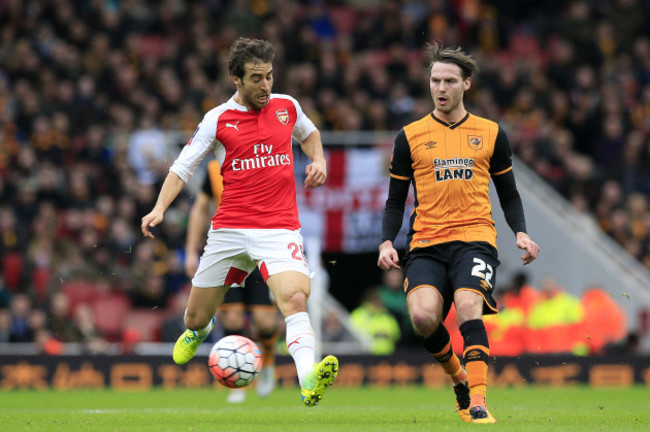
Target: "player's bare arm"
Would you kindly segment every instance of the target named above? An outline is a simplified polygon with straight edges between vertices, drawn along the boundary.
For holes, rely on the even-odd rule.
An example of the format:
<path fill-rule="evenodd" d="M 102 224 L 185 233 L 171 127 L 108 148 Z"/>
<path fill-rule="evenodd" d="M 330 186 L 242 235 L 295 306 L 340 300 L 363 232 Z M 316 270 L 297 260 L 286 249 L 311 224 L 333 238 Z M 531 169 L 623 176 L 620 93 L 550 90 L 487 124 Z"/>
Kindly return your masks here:
<path fill-rule="evenodd" d="M 311 164 L 307 165 L 305 172 L 306 176 L 304 184 L 306 188 L 314 188 L 322 185 L 325 183 L 327 176 L 327 170 L 321 138 L 319 130 L 315 130 L 301 143 L 301 147 L 304 153 L 309 157 L 312 162 Z"/>
<path fill-rule="evenodd" d="M 525 250 L 525 254 L 521 258 L 523 262 L 523 266 L 529 264 L 536 259 L 540 250 L 539 246 L 524 232 L 518 232 L 516 235 L 516 244 L 519 249 Z"/>
<path fill-rule="evenodd" d="M 386 271 L 395 268 L 399 269 L 399 257 L 397 252 L 393 246 L 392 240 L 387 240 L 379 245 L 379 251 L 378 266 L 382 269 Z"/>
<path fill-rule="evenodd" d="M 156 203 L 152 211 L 142 218 L 141 231 L 145 237 L 155 238 L 149 229 L 155 227 L 163 221 L 164 213 L 169 206 L 179 194 L 185 185 L 185 183 L 178 175 L 173 172 L 170 172 L 165 179 Z"/>

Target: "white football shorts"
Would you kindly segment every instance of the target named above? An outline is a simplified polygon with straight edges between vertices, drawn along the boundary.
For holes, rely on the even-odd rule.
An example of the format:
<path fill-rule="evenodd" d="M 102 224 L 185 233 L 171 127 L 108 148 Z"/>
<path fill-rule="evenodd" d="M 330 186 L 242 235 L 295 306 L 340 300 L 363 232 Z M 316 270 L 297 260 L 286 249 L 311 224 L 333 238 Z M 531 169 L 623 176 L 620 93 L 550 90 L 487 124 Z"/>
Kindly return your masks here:
<path fill-rule="evenodd" d="M 303 239 L 299 229 L 294 231 L 283 229 L 236 229 L 222 228 L 215 230 L 211 228 L 208 234 L 208 239 L 199 263 L 197 271 L 192 281 L 193 286 L 201 288 L 207 288 L 230 285 L 242 285 L 245 279 L 254 268 L 258 266 L 265 280 L 271 275 L 287 271 L 296 271 L 304 274 L 311 278 L 313 274 L 310 270 L 303 249 Z"/>

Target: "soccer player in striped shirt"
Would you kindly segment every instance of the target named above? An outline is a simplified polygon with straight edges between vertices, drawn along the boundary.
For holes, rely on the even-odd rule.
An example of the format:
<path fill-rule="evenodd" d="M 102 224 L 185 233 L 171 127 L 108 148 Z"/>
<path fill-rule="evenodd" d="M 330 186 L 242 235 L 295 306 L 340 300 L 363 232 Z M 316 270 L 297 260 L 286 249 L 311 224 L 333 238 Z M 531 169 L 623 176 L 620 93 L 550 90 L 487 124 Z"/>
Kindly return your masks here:
<path fill-rule="evenodd" d="M 476 116 L 466 111 L 463 101 L 464 92 L 470 88 L 472 75 L 478 70 L 475 60 L 460 49 L 443 48 L 437 44 L 428 45 L 430 64 L 430 90 L 434 105 L 433 113 L 404 127 L 395 138 L 390 168 L 390 185 L 382 226 L 382 241 L 379 247 L 378 266 L 383 269 L 399 268 L 399 256 L 392 244 L 400 228 L 409 186 L 413 183 L 415 202 L 408 234 L 408 249 L 404 257 L 405 277 L 404 288 L 412 323 L 425 348 L 440 364 L 453 381 L 459 415 L 465 422 L 496 423 L 495 419 L 487 409 L 486 398 L 489 345 L 482 315 L 496 313 L 497 307 L 492 295 L 498 265 L 496 231 L 491 215 L 489 181 L 493 181 L 507 222 L 516 236 L 516 246 L 525 251 L 522 260 L 524 265 L 531 263 L 539 254 L 539 246 L 527 235 L 523 207 L 512 170 L 512 158 L 506 134 L 496 122 Z M 463 359 L 464 367 L 452 349 L 449 334 L 443 324 L 453 302 L 456 308 L 458 324 L 464 341 Z"/>

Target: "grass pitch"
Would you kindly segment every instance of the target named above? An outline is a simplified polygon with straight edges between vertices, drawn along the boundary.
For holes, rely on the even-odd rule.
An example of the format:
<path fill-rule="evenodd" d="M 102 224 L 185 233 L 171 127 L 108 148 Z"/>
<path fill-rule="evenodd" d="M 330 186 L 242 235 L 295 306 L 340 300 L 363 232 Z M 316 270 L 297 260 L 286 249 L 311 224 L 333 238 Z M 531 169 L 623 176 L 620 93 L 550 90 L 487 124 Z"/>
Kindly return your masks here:
<path fill-rule="evenodd" d="M 493 425 L 464 424 L 454 411 L 453 393 L 451 389 L 429 389 L 418 387 L 377 389 L 373 388 L 349 389 L 332 387 L 318 407 L 309 408 L 301 406 L 298 389 L 277 389 L 268 399 L 259 399 L 252 388 L 247 393 L 247 401 L 234 406 L 226 402 L 227 392 L 213 389 L 156 390 L 145 392 L 118 392 L 109 390 L 60 392 L 54 391 L 0 391 L 0 431 L 192 431 L 278 431 L 325 432 L 390 431 L 444 431 L 483 428 L 499 431 L 650 431 L 650 390 L 646 387 L 611 389 L 527 387 L 523 388 L 490 388 L 488 396 L 489 408 L 500 423 Z"/>

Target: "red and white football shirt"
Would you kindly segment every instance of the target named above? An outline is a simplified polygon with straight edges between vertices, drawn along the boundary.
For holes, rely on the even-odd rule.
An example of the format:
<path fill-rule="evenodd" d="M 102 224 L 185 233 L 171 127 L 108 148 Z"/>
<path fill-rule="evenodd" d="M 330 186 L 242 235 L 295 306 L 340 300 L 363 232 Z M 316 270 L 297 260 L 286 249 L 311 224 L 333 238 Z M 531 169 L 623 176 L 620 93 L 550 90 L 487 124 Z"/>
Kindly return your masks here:
<path fill-rule="evenodd" d="M 287 95 L 272 94 L 268 105 L 259 111 L 250 110 L 234 101 L 234 97 L 206 113 L 192 138 L 184 148 L 170 169 L 186 182 L 208 152 L 214 151 L 221 166 L 224 188 L 220 206 L 212 219 L 212 228 L 231 228 L 284 229 L 295 230 L 300 228 L 297 209 L 291 137 L 302 143 L 317 128 L 304 113 L 295 99 Z"/>

